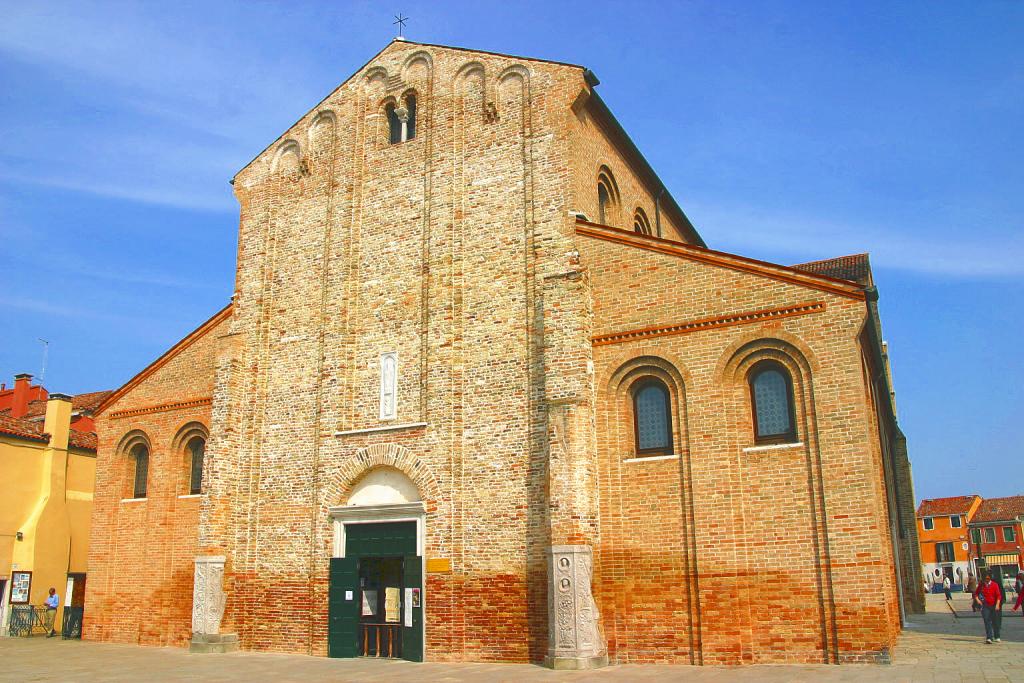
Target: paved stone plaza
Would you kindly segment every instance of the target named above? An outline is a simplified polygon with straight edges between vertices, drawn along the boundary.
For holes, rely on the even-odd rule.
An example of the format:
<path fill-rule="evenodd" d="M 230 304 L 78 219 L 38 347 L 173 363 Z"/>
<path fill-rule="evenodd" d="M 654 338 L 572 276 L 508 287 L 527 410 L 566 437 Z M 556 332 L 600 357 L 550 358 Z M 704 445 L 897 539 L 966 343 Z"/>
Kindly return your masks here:
<path fill-rule="evenodd" d="M 610 682 L 655 681 L 886 681 L 927 682 L 1024 681 L 1024 617 L 1007 609 L 1004 614 L 1003 644 L 984 645 L 982 620 L 971 613 L 968 601 L 959 594 L 954 600 L 962 618 L 954 620 L 941 596 L 928 596 L 928 614 L 916 617 L 901 639 L 892 665 L 795 666 L 773 665 L 734 668 L 661 665 L 613 666 L 592 672 L 557 672 L 530 665 L 410 663 L 402 661 L 336 660 L 314 657 L 252 653 L 221 655 L 193 655 L 182 649 L 145 647 L 70 641 L 40 637 L 0 639 L 0 658 L 5 664 L 0 680 L 81 682 L 200 681 L 204 683 L 272 681 L 354 681 L 369 683 L 428 681 L 457 682 L 605 681 Z"/>

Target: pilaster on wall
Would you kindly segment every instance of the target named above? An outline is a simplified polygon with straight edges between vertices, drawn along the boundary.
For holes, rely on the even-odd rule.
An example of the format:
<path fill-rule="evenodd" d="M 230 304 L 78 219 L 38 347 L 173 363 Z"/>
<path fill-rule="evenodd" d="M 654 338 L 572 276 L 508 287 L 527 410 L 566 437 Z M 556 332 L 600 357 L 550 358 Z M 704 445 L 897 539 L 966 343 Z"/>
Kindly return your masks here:
<path fill-rule="evenodd" d="M 596 437 L 594 415 L 593 360 L 589 335 L 592 315 L 589 286 L 585 271 L 573 269 L 560 274 L 546 277 L 543 282 L 543 363 L 545 371 L 545 403 L 547 412 L 551 541 L 555 545 L 594 544 L 598 534 L 596 488 Z"/>
<path fill-rule="evenodd" d="M 909 460 L 906 438 L 897 426 L 896 433 L 892 438 L 891 449 L 896 488 L 896 506 L 901 510 L 899 534 L 899 557 L 895 560 L 901 564 L 901 576 L 903 584 L 904 611 L 908 614 L 920 614 L 925 612 L 924 595 L 921 589 L 923 578 L 919 552 L 919 543 L 911 465 Z"/>
<path fill-rule="evenodd" d="M 585 271 L 572 268 L 563 273 L 546 277 L 543 282 L 543 355 L 545 374 L 545 402 L 548 431 L 548 500 L 551 540 L 548 571 L 549 648 L 545 663 L 554 668 L 590 668 L 607 664 L 607 648 L 590 581 L 592 570 L 592 548 L 598 542 L 598 522 L 595 412 L 592 347 L 589 341 L 592 326 L 592 306 L 590 288 Z"/>
<path fill-rule="evenodd" d="M 217 360 L 209 438 L 205 452 L 203 480 L 206 494 L 201 507 L 198 543 L 198 551 L 204 554 L 227 553 L 230 549 L 229 533 L 232 506 L 237 503 L 234 475 L 238 470 L 237 458 L 240 430 L 237 420 L 240 384 L 239 375 L 242 334 L 230 332 L 218 338 Z"/>

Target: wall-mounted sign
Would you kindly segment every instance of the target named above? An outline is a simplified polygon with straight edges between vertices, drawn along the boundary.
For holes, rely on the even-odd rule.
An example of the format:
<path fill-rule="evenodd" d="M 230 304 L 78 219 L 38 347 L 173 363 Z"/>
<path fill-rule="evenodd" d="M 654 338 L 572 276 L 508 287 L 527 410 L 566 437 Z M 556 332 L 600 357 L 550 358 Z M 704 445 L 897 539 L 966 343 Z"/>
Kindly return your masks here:
<path fill-rule="evenodd" d="M 412 605 L 415 609 L 421 607 L 421 601 L 420 588 L 412 588 Z"/>
<path fill-rule="evenodd" d="M 426 571 L 429 573 L 451 573 L 451 560 L 448 558 L 428 558 L 426 562 Z"/>
<path fill-rule="evenodd" d="M 413 593 L 413 588 L 406 588 L 405 593 L 404 627 L 412 628 L 413 617 L 412 619 Z"/>
<path fill-rule="evenodd" d="M 12 574 L 12 580 L 10 596 L 10 604 L 27 604 L 29 601 L 32 571 L 14 571 Z"/>

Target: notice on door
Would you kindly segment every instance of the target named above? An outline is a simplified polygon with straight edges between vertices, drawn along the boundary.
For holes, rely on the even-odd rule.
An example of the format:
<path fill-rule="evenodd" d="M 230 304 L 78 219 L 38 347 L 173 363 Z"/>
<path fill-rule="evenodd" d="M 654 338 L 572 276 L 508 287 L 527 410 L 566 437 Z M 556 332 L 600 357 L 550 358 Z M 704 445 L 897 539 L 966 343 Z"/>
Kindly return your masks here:
<path fill-rule="evenodd" d="M 405 601 L 404 624 L 405 627 L 412 627 L 412 620 L 413 592 L 413 588 L 405 588 Z"/>
<path fill-rule="evenodd" d="M 397 587 L 385 587 L 385 622 L 390 623 L 398 623 L 400 620 L 400 612 L 401 590 Z"/>
<path fill-rule="evenodd" d="M 378 594 L 376 590 L 365 589 L 362 593 L 362 616 L 377 616 L 377 604 Z"/>

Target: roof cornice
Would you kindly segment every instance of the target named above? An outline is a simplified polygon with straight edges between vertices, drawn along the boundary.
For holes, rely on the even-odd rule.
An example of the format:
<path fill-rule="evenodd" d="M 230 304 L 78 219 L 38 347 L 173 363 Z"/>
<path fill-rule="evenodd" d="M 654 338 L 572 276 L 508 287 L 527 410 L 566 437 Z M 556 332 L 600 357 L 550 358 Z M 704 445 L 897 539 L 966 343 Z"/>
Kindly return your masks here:
<path fill-rule="evenodd" d="M 577 219 L 576 226 L 577 234 L 634 247 L 733 270 L 748 273 L 861 301 L 865 299 L 865 291 L 855 283 L 795 269 L 791 267 L 758 260 L 729 253 L 642 234 L 636 232 L 589 222 Z"/>

